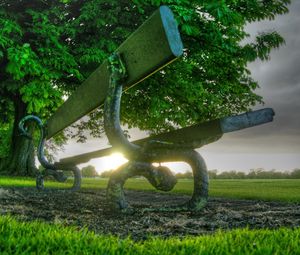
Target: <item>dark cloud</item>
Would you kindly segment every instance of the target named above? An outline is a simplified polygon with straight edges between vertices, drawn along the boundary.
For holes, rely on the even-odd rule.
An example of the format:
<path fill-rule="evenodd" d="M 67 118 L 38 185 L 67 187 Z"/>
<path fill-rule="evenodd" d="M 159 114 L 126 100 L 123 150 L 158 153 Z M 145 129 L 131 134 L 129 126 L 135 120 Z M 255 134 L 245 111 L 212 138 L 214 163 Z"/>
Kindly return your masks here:
<path fill-rule="evenodd" d="M 247 27 L 247 31 L 251 34 L 252 38 L 259 32 L 271 30 L 276 30 L 285 38 L 286 44 L 273 51 L 271 55 L 271 61 L 265 62 L 258 61 L 249 65 L 255 78 L 260 82 L 263 92 L 266 93 L 272 89 L 283 90 L 289 89 L 289 87 L 294 87 L 298 88 L 298 93 L 300 90 L 300 73 L 299 69 L 300 61 L 300 14 L 300 1 L 294 0 L 290 6 L 290 11 L 288 14 L 276 17 L 276 19 L 272 21 L 266 21 L 250 24 Z"/>
<path fill-rule="evenodd" d="M 252 77 L 259 82 L 260 88 L 256 92 L 264 97 L 265 107 L 272 107 L 276 113 L 273 123 L 253 129 L 249 129 L 247 132 L 248 137 L 255 140 L 256 136 L 261 137 L 265 136 L 274 137 L 274 142 L 278 136 L 282 143 L 282 147 L 290 147 L 290 140 L 300 144 L 300 35 L 300 1 L 294 0 L 289 8 L 290 12 L 286 15 L 277 17 L 272 21 L 266 21 L 250 24 L 247 28 L 248 32 L 253 36 L 259 32 L 269 30 L 276 30 L 285 38 L 286 44 L 278 49 L 272 51 L 270 61 L 265 62 L 257 61 L 249 65 L 252 72 Z M 265 147 L 272 147 L 272 144 L 266 144 Z M 237 138 L 242 135 L 237 134 Z M 287 142 L 283 139 L 284 136 Z"/>
<path fill-rule="evenodd" d="M 281 153 L 293 155 L 293 166 L 300 165 L 300 14 L 300 0 L 294 0 L 290 6 L 290 11 L 288 14 L 276 17 L 275 20 L 252 23 L 247 26 L 247 30 L 251 37 L 248 41 L 253 40 L 254 36 L 261 32 L 275 30 L 285 38 L 286 44 L 271 52 L 271 57 L 269 61 L 257 61 L 249 65 L 253 78 L 259 83 L 260 87 L 256 92 L 264 98 L 265 105 L 257 105 L 255 109 L 266 107 L 270 107 L 274 109 L 276 114 L 273 122 L 259 126 L 232 133 L 226 134 L 217 142 L 205 147 L 200 151 L 211 153 L 221 154 L 230 153 L 235 156 L 237 153 L 260 154 L 265 155 L 270 154 L 274 155 L 274 163 L 276 160 L 276 154 Z M 223 161 L 224 166 L 230 163 Z M 282 162 L 287 165 L 291 162 Z"/>

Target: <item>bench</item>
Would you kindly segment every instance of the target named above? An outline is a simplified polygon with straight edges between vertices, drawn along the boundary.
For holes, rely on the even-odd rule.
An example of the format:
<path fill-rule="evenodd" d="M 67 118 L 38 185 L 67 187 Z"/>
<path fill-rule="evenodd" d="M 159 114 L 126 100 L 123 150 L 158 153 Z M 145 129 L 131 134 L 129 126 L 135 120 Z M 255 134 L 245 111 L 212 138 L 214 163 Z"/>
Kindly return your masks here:
<path fill-rule="evenodd" d="M 28 121 L 35 121 L 40 129 L 41 138 L 38 147 L 38 159 L 45 170 L 38 173 L 36 184 L 38 189 L 43 189 L 43 180 L 46 175 L 51 175 L 57 180 L 62 182 L 66 180 L 63 170 L 71 170 L 74 174 L 74 182 L 71 190 L 75 191 L 80 188 L 81 180 L 80 170 L 75 166 L 80 163 L 88 162 L 92 158 L 109 155 L 113 151 L 121 151 L 129 161 L 111 174 L 107 189 L 107 197 L 110 207 L 115 210 L 126 210 L 128 206 L 123 191 L 123 185 L 128 178 L 138 175 L 146 177 L 155 188 L 165 191 L 171 190 L 176 183 L 176 179 L 167 167 L 154 167 L 152 162 L 185 161 L 190 165 L 193 171 L 194 181 L 194 191 L 191 199 L 179 208 L 194 210 L 200 210 L 206 204 L 208 195 L 208 178 L 206 166 L 203 159 L 195 149 L 217 140 L 225 133 L 272 121 L 274 113 L 272 109 L 265 109 L 203 123 L 147 138 L 131 142 L 125 137 L 120 125 L 119 118 L 121 96 L 122 90 L 127 89 L 137 84 L 181 56 L 183 51 L 183 47 L 174 17 L 170 9 L 163 5 L 144 23 L 103 63 L 93 72 L 49 119 L 43 124 L 38 117 L 30 115 L 21 120 L 19 127 L 22 134 L 29 137 L 24 125 Z M 52 164 L 48 162 L 43 153 L 45 140 L 49 139 L 59 132 L 96 108 L 104 104 L 104 126 L 106 134 L 112 147 L 72 157 L 66 158 Z"/>
<path fill-rule="evenodd" d="M 123 87 L 127 89 L 137 84 L 149 76 L 177 58 L 182 54 L 182 43 L 178 32 L 176 23 L 169 8 L 163 6 L 158 10 L 127 39 L 116 51 L 121 54 L 126 62 L 127 73 L 128 77 Z M 38 158 L 42 166 L 46 169 L 43 173 L 39 173 L 37 179 L 37 188 L 43 188 L 43 175 L 52 175 L 59 181 L 65 181 L 61 171 L 57 171 L 57 164 L 50 164 L 46 159 L 43 152 L 44 142 L 54 136 L 59 132 L 104 103 L 108 90 L 110 75 L 108 68 L 108 62 L 104 61 L 78 88 L 44 124 L 38 117 L 30 115 L 21 120 L 19 126 L 21 133 L 29 138 L 24 126 L 27 121 L 35 121 L 40 129 L 41 140 L 38 147 Z M 75 180 L 72 190 L 77 190 L 80 186 L 80 172 L 74 165 L 71 169 L 74 172 Z M 59 168 L 65 170 L 64 166 L 60 164 Z"/>

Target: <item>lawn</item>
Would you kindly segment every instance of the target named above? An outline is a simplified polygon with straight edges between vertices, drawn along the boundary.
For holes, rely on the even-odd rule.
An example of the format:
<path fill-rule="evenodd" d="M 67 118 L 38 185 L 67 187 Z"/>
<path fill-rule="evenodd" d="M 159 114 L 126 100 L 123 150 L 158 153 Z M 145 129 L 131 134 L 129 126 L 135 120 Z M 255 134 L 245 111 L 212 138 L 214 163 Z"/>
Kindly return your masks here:
<path fill-rule="evenodd" d="M 123 239 L 113 236 L 101 235 L 97 235 L 85 229 L 79 230 L 73 227 L 63 227 L 62 225 L 48 224 L 40 222 L 20 222 L 8 216 L 0 216 L 0 253 L 3 254 L 102 254 L 162 254 L 251 254 L 261 254 L 265 255 L 272 254 L 300 254 L 300 228 L 292 229 L 282 228 L 275 230 L 258 230 L 238 229 L 230 231 L 219 231 L 212 235 L 207 235 L 195 237 L 173 238 L 164 239 L 156 238 L 151 238 L 145 241 L 134 242 L 131 238 Z"/>
<path fill-rule="evenodd" d="M 96 234 L 84 228 L 68 227 L 58 224 L 51 224 L 43 222 L 21 222 L 10 216 L 0 216 L 0 254 L 126 254 L 232 254 L 300 254 L 300 228 L 258 229 L 239 229 L 218 231 L 210 235 L 174 237 L 168 238 L 150 237 L 144 241 L 133 241 L 130 237 L 123 239 L 116 236 Z M 210 180 L 209 196 L 249 199 L 255 199 L 300 202 L 300 180 L 291 179 L 287 180 Z M 31 178 L 9 177 L 1 176 L 0 181 L 0 187 L 35 187 L 35 180 Z M 83 178 L 82 189 L 105 189 L 108 180 L 101 178 Z M 126 188 L 139 190 L 154 191 L 147 181 L 140 179 L 130 179 L 126 184 Z M 191 194 L 193 186 L 193 180 L 181 179 L 172 192 L 183 194 Z M 61 184 L 51 181 L 47 181 L 46 186 L 53 188 L 63 188 L 71 184 Z"/>
<path fill-rule="evenodd" d="M 300 179 L 259 179 L 221 180 L 210 180 L 209 192 L 209 196 L 214 197 L 223 197 L 245 199 L 254 199 L 294 202 L 300 202 Z M 35 187 L 35 180 L 30 178 L 7 177 L 3 176 L 0 179 L 0 187 L 8 186 L 29 187 Z M 138 178 L 136 179 L 130 179 L 125 183 L 125 188 L 130 189 L 152 191 L 156 190 L 144 179 Z M 83 178 L 82 188 L 85 189 L 102 189 L 106 188 L 108 179 L 98 178 Z M 193 180 L 189 179 L 180 179 L 178 183 L 171 192 L 185 194 L 191 194 L 193 187 Z M 45 183 L 47 187 L 56 188 L 63 188 L 71 184 L 65 184 L 49 181 Z"/>

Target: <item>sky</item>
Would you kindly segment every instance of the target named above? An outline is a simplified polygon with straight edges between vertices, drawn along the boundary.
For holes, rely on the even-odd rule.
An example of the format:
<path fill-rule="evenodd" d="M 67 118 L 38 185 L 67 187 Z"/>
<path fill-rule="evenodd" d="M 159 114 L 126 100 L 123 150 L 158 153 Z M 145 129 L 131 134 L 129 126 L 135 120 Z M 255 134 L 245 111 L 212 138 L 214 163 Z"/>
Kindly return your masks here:
<path fill-rule="evenodd" d="M 260 88 L 256 90 L 256 93 L 263 96 L 265 104 L 256 106 L 255 109 L 269 107 L 274 109 L 275 113 L 274 122 L 232 133 L 226 134 L 218 141 L 203 147 L 197 150 L 205 159 L 208 169 L 216 169 L 221 172 L 233 170 L 246 171 L 257 168 L 263 168 L 267 170 L 275 169 L 283 171 L 300 168 L 300 14 L 300 0 L 292 0 L 289 14 L 278 16 L 272 21 L 267 21 L 252 23 L 246 26 L 246 31 L 251 34 L 251 39 L 256 34 L 264 31 L 275 30 L 285 38 L 286 43 L 278 49 L 272 51 L 270 61 L 257 61 L 248 65 L 254 79 L 259 82 Z M 74 141 L 70 141 L 65 147 L 64 151 L 58 153 L 58 158 L 61 158 L 107 147 L 107 140 L 105 139 L 90 139 L 86 144 L 78 144 Z M 112 159 L 107 158 L 95 159 L 89 162 L 88 164 L 94 165 L 99 172 L 106 171 L 126 161 L 118 155 L 114 155 Z M 183 163 L 173 163 L 168 165 L 176 172 L 183 172 L 190 169 L 188 165 Z M 145 134 L 135 129 L 130 131 L 131 137 L 134 139 L 142 138 Z"/>

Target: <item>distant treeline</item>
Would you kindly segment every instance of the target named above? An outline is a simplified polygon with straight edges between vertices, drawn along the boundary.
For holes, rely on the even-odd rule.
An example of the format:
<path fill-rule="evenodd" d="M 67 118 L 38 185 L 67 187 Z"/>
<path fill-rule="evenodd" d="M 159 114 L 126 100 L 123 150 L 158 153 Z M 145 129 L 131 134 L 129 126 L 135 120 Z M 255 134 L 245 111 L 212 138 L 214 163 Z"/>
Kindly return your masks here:
<path fill-rule="evenodd" d="M 216 170 L 209 170 L 208 172 L 210 180 L 211 179 L 300 179 L 300 169 L 295 169 L 291 171 L 287 172 L 283 172 L 275 170 L 265 170 L 261 168 L 257 169 L 251 169 L 248 173 L 239 171 L 233 171 L 235 170 L 224 172 L 218 173 L 218 171 Z M 193 178 L 193 175 L 191 171 L 187 171 L 184 173 L 178 173 L 174 175 L 179 179 L 189 179 Z M 100 177 L 106 178 L 110 176 L 110 175 L 113 170 L 108 170 L 110 171 L 101 172 Z"/>
<path fill-rule="evenodd" d="M 300 169 L 295 169 L 291 171 L 287 172 L 283 172 L 274 170 L 254 169 L 252 169 L 248 172 L 234 171 L 235 170 L 218 173 L 218 171 L 216 170 L 209 170 L 208 172 L 210 180 L 211 179 L 300 179 Z M 180 173 L 176 174 L 177 179 L 178 178 L 193 178 L 192 173 L 188 171 L 184 173 Z"/>

